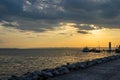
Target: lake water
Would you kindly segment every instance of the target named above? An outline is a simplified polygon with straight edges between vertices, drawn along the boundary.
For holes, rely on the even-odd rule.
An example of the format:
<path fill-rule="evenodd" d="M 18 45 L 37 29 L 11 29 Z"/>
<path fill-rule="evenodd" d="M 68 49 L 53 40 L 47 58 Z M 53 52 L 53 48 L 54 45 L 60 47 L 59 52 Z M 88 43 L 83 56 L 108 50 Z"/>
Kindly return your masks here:
<path fill-rule="evenodd" d="M 57 49 L 3 49 L 5 50 L 1 49 L 0 50 L 0 78 L 7 77 L 11 75 L 20 75 L 24 73 L 29 71 L 30 72 L 34 71 L 35 70 L 39 70 L 47 68 L 52 68 L 68 63 L 68 62 L 71 63 L 83 61 L 90 60 L 103 57 L 112 55 L 115 53 L 85 53 L 81 52 L 81 49 L 77 48 L 65 48 L 61 49 L 59 48 Z"/>

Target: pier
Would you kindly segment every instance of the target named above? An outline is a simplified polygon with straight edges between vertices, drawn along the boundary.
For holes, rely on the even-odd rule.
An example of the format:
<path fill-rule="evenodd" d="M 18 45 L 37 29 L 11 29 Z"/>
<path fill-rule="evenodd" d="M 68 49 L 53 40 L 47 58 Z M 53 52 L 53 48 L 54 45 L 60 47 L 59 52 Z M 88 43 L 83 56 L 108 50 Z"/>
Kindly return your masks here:
<path fill-rule="evenodd" d="M 98 50 L 95 48 L 91 48 L 91 49 L 88 47 L 84 47 L 82 51 L 83 52 L 92 52 L 96 53 L 105 52 L 111 53 L 112 52 L 116 53 L 120 53 L 120 45 L 118 45 L 114 48 L 116 49 L 112 49 L 112 43 L 110 41 L 108 44 L 108 49 L 104 50 L 106 49 L 101 50 L 99 45 L 99 49 Z"/>
<path fill-rule="evenodd" d="M 68 74 L 64 75 L 49 79 L 47 80 L 120 80 L 120 59 L 118 60 L 113 61 L 106 63 L 102 64 L 91 67 L 84 70 L 79 70 Z"/>

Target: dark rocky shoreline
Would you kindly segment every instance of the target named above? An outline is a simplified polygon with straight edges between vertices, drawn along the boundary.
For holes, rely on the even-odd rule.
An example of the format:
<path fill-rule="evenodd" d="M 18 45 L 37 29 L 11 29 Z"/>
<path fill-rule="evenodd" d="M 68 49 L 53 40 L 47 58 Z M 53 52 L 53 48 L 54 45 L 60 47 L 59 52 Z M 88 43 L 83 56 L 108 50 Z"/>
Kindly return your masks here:
<path fill-rule="evenodd" d="M 7 80 L 47 80 L 49 78 L 56 77 L 62 75 L 67 74 L 74 71 L 85 69 L 89 67 L 95 66 L 96 65 L 101 64 L 115 60 L 120 59 L 120 55 L 115 55 L 107 57 L 91 60 L 93 61 L 78 62 L 74 63 L 71 63 L 73 64 L 68 63 L 65 65 L 63 65 L 59 67 L 57 67 L 53 69 L 46 69 L 39 71 L 39 70 L 32 72 L 28 72 L 20 76 L 17 76 L 13 75 Z"/>

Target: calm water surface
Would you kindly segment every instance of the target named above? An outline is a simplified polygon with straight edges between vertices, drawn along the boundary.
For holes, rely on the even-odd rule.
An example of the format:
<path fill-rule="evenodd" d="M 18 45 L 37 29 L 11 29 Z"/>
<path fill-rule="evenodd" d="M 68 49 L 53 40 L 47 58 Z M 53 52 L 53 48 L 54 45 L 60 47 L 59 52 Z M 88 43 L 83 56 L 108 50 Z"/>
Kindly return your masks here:
<path fill-rule="evenodd" d="M 20 49 L 22 50 L 13 49 L 9 50 L 8 49 L 4 50 L 0 50 L 0 78 L 7 77 L 14 74 L 16 75 L 20 75 L 24 73 L 29 71 L 31 72 L 35 70 L 39 70 L 47 68 L 53 68 L 57 66 L 59 66 L 65 64 L 69 62 L 69 63 L 73 63 L 79 61 L 83 61 L 90 60 L 103 57 L 107 56 L 114 55 L 114 53 L 85 53 L 81 52 L 81 49 Z"/>

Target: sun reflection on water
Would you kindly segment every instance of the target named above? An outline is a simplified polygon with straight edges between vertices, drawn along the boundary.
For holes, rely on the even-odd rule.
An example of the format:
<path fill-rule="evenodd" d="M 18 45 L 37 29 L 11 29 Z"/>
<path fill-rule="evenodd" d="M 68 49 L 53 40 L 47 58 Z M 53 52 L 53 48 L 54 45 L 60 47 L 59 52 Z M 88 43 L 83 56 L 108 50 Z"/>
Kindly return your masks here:
<path fill-rule="evenodd" d="M 103 57 L 113 55 L 114 53 L 109 54 L 107 53 L 83 53 L 76 51 L 71 52 L 69 51 L 65 51 L 62 55 L 61 57 L 61 55 L 47 56 L 48 55 L 44 56 L 39 56 L 41 55 L 35 56 L 2 56 L 4 55 L 0 56 L 0 76 L 9 76 L 13 74 L 19 75 L 29 71 L 31 72 L 31 71 L 44 69 L 47 68 L 52 68 L 68 63 L 72 63 L 76 62 L 80 61 L 79 62 L 83 61 L 90 60 Z"/>

